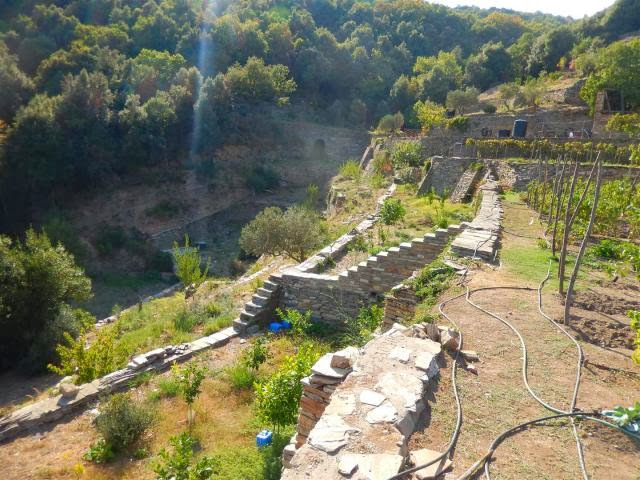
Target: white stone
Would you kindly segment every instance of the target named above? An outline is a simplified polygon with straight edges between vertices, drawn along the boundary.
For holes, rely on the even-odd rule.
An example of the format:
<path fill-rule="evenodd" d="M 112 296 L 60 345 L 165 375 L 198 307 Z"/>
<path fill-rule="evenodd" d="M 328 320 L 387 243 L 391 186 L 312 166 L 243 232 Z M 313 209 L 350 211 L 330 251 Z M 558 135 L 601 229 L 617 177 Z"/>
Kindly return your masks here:
<path fill-rule="evenodd" d="M 350 373 L 351 369 L 340 368 L 336 368 L 331 366 L 331 362 L 333 354 L 329 353 L 322 356 L 316 363 L 312 368 L 312 373 L 323 376 L 337 379 L 341 379 L 345 377 Z"/>
<path fill-rule="evenodd" d="M 387 454 L 364 454 L 355 456 L 358 466 L 357 480 L 386 480 L 398 473 L 404 460 L 401 455 Z"/>
<path fill-rule="evenodd" d="M 410 359 L 411 354 L 410 350 L 404 347 L 396 347 L 390 352 L 389 357 L 392 359 L 398 360 L 402 363 L 408 363 Z"/>
<path fill-rule="evenodd" d="M 446 457 L 440 461 L 425 468 L 418 470 L 415 474 L 419 480 L 423 480 L 436 478 L 439 474 L 448 469 L 453 463 Z M 428 449 L 422 449 L 410 452 L 410 460 L 415 467 L 431 462 L 441 455 L 440 452 Z"/>
<path fill-rule="evenodd" d="M 477 362 L 480 360 L 479 356 L 476 351 L 466 350 L 461 350 L 460 353 L 464 359 L 468 362 Z"/>
<path fill-rule="evenodd" d="M 355 395 L 351 394 L 337 394 L 331 397 L 331 402 L 326 408 L 324 414 L 330 414 L 344 416 L 351 415 L 355 409 L 356 403 L 355 399 Z"/>
<path fill-rule="evenodd" d="M 437 362 L 437 357 L 429 352 L 421 352 L 416 355 L 415 363 L 415 367 L 425 372 L 428 377 L 433 377 L 438 373 L 439 369 Z"/>
<path fill-rule="evenodd" d="M 369 405 L 377 407 L 386 399 L 385 395 L 368 389 L 362 391 L 360 395 L 360 402 Z"/>
<path fill-rule="evenodd" d="M 386 401 L 366 414 L 366 418 L 367 422 L 372 424 L 383 423 L 390 423 L 395 421 L 397 417 L 397 410 L 390 401 Z"/>
<path fill-rule="evenodd" d="M 76 385 L 69 383 L 64 383 L 58 386 L 58 388 L 63 398 L 70 398 L 75 397 L 80 390 L 80 387 Z"/>
<path fill-rule="evenodd" d="M 359 352 L 357 348 L 351 346 L 344 349 L 334 353 L 331 360 L 330 366 L 334 368 L 348 369 L 352 367 L 355 363 L 359 355 Z"/>
<path fill-rule="evenodd" d="M 312 447 L 330 454 L 337 452 L 341 448 L 346 445 L 348 432 L 358 432 L 359 429 L 349 426 L 340 416 L 334 415 L 330 415 L 324 414 L 309 434 L 308 442 Z"/>
<path fill-rule="evenodd" d="M 341 475 L 346 476 L 351 476 L 358 467 L 357 457 L 354 455 L 345 455 L 340 458 L 338 465 L 338 471 Z"/>

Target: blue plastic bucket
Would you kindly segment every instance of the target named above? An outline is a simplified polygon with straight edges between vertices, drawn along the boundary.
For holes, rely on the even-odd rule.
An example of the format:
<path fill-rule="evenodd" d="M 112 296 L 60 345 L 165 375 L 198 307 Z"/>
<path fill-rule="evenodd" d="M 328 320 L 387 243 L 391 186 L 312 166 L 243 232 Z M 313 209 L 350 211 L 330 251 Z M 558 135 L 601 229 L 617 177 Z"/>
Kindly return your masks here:
<path fill-rule="evenodd" d="M 269 430 L 264 430 L 260 431 L 256 436 L 256 444 L 258 448 L 261 448 L 270 445 L 272 442 L 273 437 L 273 433 Z"/>

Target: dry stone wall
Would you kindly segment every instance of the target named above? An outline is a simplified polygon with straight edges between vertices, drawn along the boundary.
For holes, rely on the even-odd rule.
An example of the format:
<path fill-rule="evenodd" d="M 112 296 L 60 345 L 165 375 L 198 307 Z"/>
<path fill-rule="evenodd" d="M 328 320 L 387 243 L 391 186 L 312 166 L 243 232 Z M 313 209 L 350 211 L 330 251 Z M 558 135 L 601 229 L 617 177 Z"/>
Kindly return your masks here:
<path fill-rule="evenodd" d="M 337 373 L 332 374 L 332 354 L 325 356 L 314 366 L 313 375 L 347 375 L 345 380 L 338 384 L 314 426 L 310 429 L 307 441 L 296 450 L 294 446 L 286 447 L 282 480 L 305 480 L 312 479 L 335 480 L 347 478 L 362 480 L 366 479 L 385 480 L 399 472 L 408 456 L 408 441 L 426 407 L 426 390 L 439 372 L 438 358 L 441 352 L 441 345 L 431 339 L 412 337 L 412 330 L 397 324 L 391 330 L 368 343 L 362 350 L 350 369 L 337 369 Z M 301 413 L 307 409 L 301 405 Z"/>
<path fill-rule="evenodd" d="M 402 281 L 410 277 L 414 271 L 421 269 L 435 259 L 444 249 L 451 235 L 457 234 L 463 229 L 456 224 L 446 229 L 441 229 L 384 251 L 337 275 L 328 275 L 305 272 L 295 267 L 284 271 L 272 280 L 282 287 L 281 308 L 291 308 L 302 311 L 311 310 L 313 320 L 320 321 L 339 327 L 343 326 L 344 322 L 357 315 L 360 308 L 380 300 L 389 290 Z"/>
<path fill-rule="evenodd" d="M 480 210 L 472 222 L 467 227 L 464 232 L 455 239 L 451 246 L 451 251 L 457 255 L 476 258 L 477 257 L 489 261 L 494 261 L 498 250 L 501 227 L 501 223 L 503 211 L 501 205 L 498 192 L 499 188 L 495 180 L 489 179 L 485 184 L 480 187 L 480 192 L 482 196 Z"/>

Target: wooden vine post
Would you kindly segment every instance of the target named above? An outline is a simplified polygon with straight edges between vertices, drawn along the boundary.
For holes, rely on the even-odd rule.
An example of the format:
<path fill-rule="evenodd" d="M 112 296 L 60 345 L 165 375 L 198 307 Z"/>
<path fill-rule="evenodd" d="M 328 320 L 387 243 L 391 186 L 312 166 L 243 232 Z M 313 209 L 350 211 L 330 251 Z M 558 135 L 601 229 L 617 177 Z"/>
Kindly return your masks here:
<path fill-rule="evenodd" d="M 597 178 L 595 187 L 594 196 L 589 222 L 582 241 L 580 248 L 569 283 L 565 300 L 564 317 L 564 323 L 568 325 L 570 317 L 570 311 L 573 299 L 575 284 L 579 270 L 594 223 L 596 215 L 599 200 L 602 181 L 602 162 L 597 160 Z"/>

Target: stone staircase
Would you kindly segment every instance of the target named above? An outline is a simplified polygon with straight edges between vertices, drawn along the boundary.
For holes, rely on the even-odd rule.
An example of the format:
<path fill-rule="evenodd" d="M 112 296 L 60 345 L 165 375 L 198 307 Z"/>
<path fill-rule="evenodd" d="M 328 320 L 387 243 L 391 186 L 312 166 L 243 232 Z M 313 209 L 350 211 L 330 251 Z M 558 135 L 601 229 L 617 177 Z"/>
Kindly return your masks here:
<path fill-rule="evenodd" d="M 475 165 L 473 165 L 465 170 L 457 184 L 449 199 L 453 203 L 462 203 L 470 200 L 478 183 L 482 177 L 484 170 L 483 168 L 479 168 Z"/>
<path fill-rule="evenodd" d="M 421 269 L 435 259 L 443 250 L 448 240 L 449 235 L 461 232 L 461 226 L 454 225 L 446 229 L 439 229 L 434 233 L 428 233 L 423 236 L 401 244 L 397 247 L 392 247 L 387 250 L 370 257 L 365 261 L 340 273 L 338 277 L 338 284 L 340 288 L 364 295 L 383 294 L 403 280 L 408 278 L 417 270 Z"/>
<path fill-rule="evenodd" d="M 258 288 L 250 301 L 245 304 L 238 318 L 233 321 L 233 328 L 240 333 L 247 333 L 247 331 L 253 329 L 257 331 L 260 323 L 265 323 L 272 319 L 275 313 L 275 309 L 278 304 L 281 289 L 277 282 L 277 275 L 271 275 L 264 283 L 262 287 Z"/>

